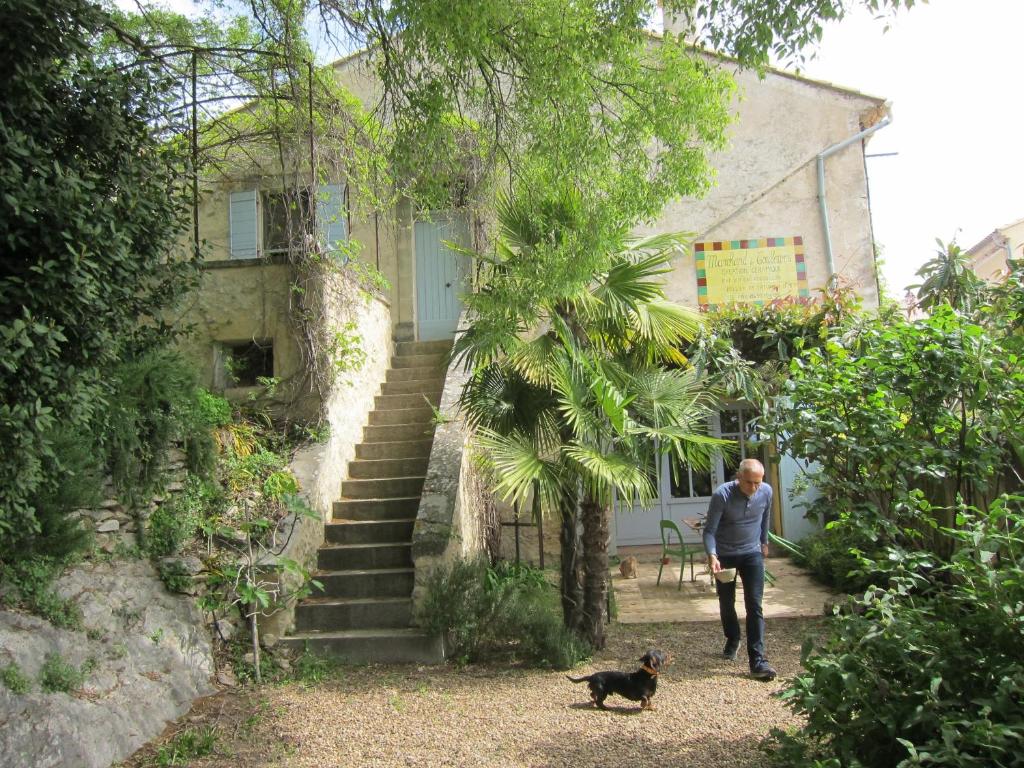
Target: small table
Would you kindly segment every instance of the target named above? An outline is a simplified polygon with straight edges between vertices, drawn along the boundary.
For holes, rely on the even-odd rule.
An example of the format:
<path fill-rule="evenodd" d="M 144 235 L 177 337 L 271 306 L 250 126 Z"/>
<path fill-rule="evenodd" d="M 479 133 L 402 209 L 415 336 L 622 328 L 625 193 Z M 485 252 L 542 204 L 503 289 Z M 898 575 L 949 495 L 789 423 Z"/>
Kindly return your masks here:
<path fill-rule="evenodd" d="M 705 517 L 688 517 L 682 519 L 683 524 L 690 528 L 692 530 L 699 534 L 702 534 L 702 529 L 705 523 Z"/>

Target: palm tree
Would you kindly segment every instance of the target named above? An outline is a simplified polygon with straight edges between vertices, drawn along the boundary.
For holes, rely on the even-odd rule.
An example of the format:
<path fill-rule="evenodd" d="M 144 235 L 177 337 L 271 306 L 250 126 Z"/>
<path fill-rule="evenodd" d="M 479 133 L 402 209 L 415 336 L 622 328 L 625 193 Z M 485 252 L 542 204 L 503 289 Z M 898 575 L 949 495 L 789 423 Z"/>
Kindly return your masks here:
<path fill-rule="evenodd" d="M 467 299 L 475 318 L 472 327 L 456 341 L 455 355 L 474 370 L 460 402 L 496 477 L 496 490 L 507 499 L 522 503 L 532 495 L 536 514 L 557 514 L 561 517 L 562 599 L 565 622 L 599 649 L 604 645 L 603 615 L 607 597 L 609 510 L 615 496 L 627 503 L 652 501 L 656 493 L 653 477 L 661 454 L 672 451 L 682 462 L 705 467 L 721 442 L 703 434 L 712 402 L 695 373 L 676 366 L 685 364 L 678 347 L 695 336 L 700 320 L 694 312 L 664 299 L 661 276 L 671 270 L 670 260 L 683 243 L 677 234 L 635 240 L 624 225 L 585 227 L 577 195 L 563 190 L 538 206 L 506 198 L 499 206 L 499 232 L 493 257 L 483 257 L 491 269 L 485 288 Z M 582 528 L 582 584 L 577 577 L 577 519 Z M 589 279 L 581 278 L 581 262 Z"/>

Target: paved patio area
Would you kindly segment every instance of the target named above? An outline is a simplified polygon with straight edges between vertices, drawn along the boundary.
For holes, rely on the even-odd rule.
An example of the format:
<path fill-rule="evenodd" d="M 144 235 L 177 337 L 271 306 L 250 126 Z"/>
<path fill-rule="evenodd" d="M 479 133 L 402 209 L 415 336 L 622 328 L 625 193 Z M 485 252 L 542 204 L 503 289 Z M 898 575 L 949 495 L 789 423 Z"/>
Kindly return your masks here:
<path fill-rule="evenodd" d="M 620 560 L 632 555 L 638 559 L 638 579 L 624 579 L 615 565 L 612 569 L 612 580 L 618 613 L 617 621 L 624 623 L 681 622 L 719 621 L 719 611 L 716 593 L 701 557 L 695 559 L 695 581 L 690 581 L 690 566 L 686 564 L 681 590 L 679 587 L 679 566 L 677 558 L 664 567 L 660 585 L 656 584 L 661 551 L 660 546 L 640 547 L 619 546 L 618 553 Z M 834 596 L 828 589 L 813 581 L 808 574 L 784 557 L 768 557 L 766 568 L 775 578 L 775 584 L 766 584 L 763 605 L 766 619 L 823 616 L 825 602 Z M 738 587 L 736 602 L 741 621 L 745 614 L 741 586 Z"/>

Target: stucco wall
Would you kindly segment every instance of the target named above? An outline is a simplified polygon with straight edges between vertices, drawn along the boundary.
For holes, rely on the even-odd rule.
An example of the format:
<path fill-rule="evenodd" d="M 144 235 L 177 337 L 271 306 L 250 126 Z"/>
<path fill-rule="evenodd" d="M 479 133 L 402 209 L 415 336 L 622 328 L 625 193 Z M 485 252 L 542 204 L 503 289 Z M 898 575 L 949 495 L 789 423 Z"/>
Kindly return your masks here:
<path fill-rule="evenodd" d="M 374 406 L 374 398 L 381 390 L 393 351 L 392 342 L 390 308 L 385 302 L 366 293 L 343 275 L 337 275 L 328 287 L 327 304 L 329 322 L 340 329 L 353 320 L 356 324 L 355 333 L 361 339 L 360 346 L 365 358 L 360 369 L 340 373 L 327 399 L 326 414 L 330 429 L 324 462 L 331 472 L 318 481 L 316 503 L 318 509 L 325 512 L 326 519 L 330 519 L 331 504 L 339 497 L 341 480 L 347 479 L 347 465 L 355 456 L 355 446 L 362 441 L 362 431 Z"/>
<path fill-rule="evenodd" d="M 198 363 L 206 386 L 220 386 L 211 342 L 239 342 L 255 339 L 272 339 L 274 343 L 274 376 L 287 380 L 302 372 L 302 362 L 296 342 L 295 330 L 289 318 L 292 297 L 288 283 L 288 268 L 277 256 L 275 264 L 263 259 L 231 259 L 229 210 L 230 192 L 252 188 L 257 181 L 210 182 L 204 190 L 199 210 L 200 237 L 205 243 L 205 265 L 201 289 L 187 306 L 181 320 L 195 326 L 196 333 L 181 346 Z M 356 242 L 354 257 L 379 270 L 390 284 L 383 297 L 389 308 L 389 321 L 393 327 L 406 323 L 411 333 L 414 294 L 411 252 L 411 214 L 407 204 L 385 213 L 369 209 L 350 195 L 348 217 L 350 238 Z M 302 393 L 297 390 L 287 396 L 302 404 L 302 413 L 310 416 L 311 401 L 298 397 Z"/>
<path fill-rule="evenodd" d="M 225 378 L 217 349 L 219 345 L 269 340 L 273 343 L 273 375 L 281 380 L 279 401 L 289 403 L 288 414 L 297 417 L 313 417 L 316 413 L 317 401 L 300 374 L 303 369 L 295 330 L 290 318 L 289 271 L 287 265 L 266 263 L 258 260 L 210 261 L 202 271 L 200 287 L 188 301 L 179 322 L 192 328 L 190 333 L 178 346 L 197 365 L 203 386 L 219 391 L 227 387 L 229 396 L 246 397 L 249 390 L 233 388 Z"/>
<path fill-rule="evenodd" d="M 773 72 L 760 81 L 754 72 L 737 73 L 739 93 L 734 105 L 737 119 L 731 127 L 729 148 L 710 157 L 716 172 L 716 184 L 703 199 L 687 198 L 667 206 L 662 216 L 642 233 L 684 231 L 693 233 L 695 241 L 754 239 L 797 236 L 803 237 L 808 281 L 812 296 L 827 283 L 826 251 L 818 200 L 816 158 L 821 152 L 861 131 L 884 112 L 883 100 Z M 866 174 L 861 143 L 857 142 L 825 160 L 826 190 L 836 273 L 852 283 L 870 307 L 878 304 Z M 693 307 L 697 304 L 696 274 L 692 257 L 681 258 L 667 285 L 669 298 Z"/>

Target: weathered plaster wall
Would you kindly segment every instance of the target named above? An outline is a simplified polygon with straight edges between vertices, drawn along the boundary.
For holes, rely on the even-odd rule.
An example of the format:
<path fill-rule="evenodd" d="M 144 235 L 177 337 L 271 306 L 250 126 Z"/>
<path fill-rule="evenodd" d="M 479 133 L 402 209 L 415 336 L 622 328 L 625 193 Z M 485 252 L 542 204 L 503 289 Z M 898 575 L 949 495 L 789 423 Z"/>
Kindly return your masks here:
<path fill-rule="evenodd" d="M 412 539 L 412 553 L 415 570 L 415 582 L 413 594 L 414 614 L 424 598 L 426 585 L 436 567 L 447 565 L 458 559 L 471 559 L 486 552 L 489 530 L 498 523 L 489 483 L 473 461 L 469 445 L 470 432 L 457 409 L 457 401 L 469 374 L 460 367 L 452 366 L 448 371 L 439 408 L 446 421 L 437 426 Z"/>
<path fill-rule="evenodd" d="M 301 410 L 307 412 L 315 408 L 315 403 L 309 400 L 295 376 L 302 368 L 295 332 L 290 319 L 289 270 L 284 264 L 269 264 L 255 260 L 211 261 L 203 271 L 199 290 L 193 295 L 180 321 L 193 327 L 192 334 L 180 344 L 181 350 L 199 366 L 201 380 L 205 386 L 220 389 L 226 384 L 218 369 L 215 343 L 238 343 L 255 340 L 273 340 L 274 376 L 300 387 L 295 393 Z"/>
<path fill-rule="evenodd" d="M 327 442 L 324 467 L 317 480 L 315 502 L 317 509 L 323 511 L 326 519 L 330 519 L 331 504 L 339 498 L 341 481 L 346 479 L 348 463 L 355 457 L 355 446 L 362 441 L 362 431 L 374 406 L 374 398 L 380 391 L 393 353 L 390 308 L 384 301 L 368 295 L 343 274 L 333 277 L 333 285 L 328 286 L 327 303 L 329 322 L 340 328 L 351 322 L 356 322 L 355 332 L 360 339 L 360 346 L 366 359 L 358 370 L 344 371 L 339 374 L 327 399 L 326 412 L 331 434 Z"/>
<path fill-rule="evenodd" d="M 738 117 L 730 129 L 730 147 L 710 158 L 716 170 L 716 184 L 703 199 L 685 199 L 667 206 L 663 215 L 644 232 L 691 231 L 697 241 L 803 236 L 808 281 L 812 296 L 827 283 L 826 250 L 818 202 L 816 156 L 824 150 L 854 135 L 884 114 L 884 100 L 770 71 L 762 81 L 751 72 L 738 73 L 739 98 L 734 105 Z M 836 272 L 851 282 L 870 307 L 878 304 L 866 174 L 860 141 L 825 160 L 826 187 Z M 668 283 L 669 298 L 691 306 L 697 305 L 696 274 L 692 257 L 681 258 Z"/>

